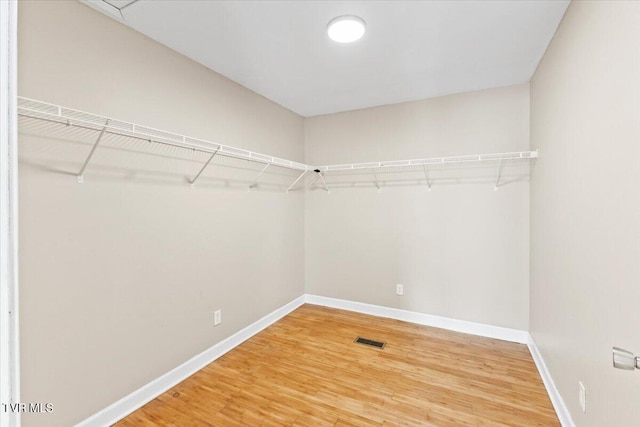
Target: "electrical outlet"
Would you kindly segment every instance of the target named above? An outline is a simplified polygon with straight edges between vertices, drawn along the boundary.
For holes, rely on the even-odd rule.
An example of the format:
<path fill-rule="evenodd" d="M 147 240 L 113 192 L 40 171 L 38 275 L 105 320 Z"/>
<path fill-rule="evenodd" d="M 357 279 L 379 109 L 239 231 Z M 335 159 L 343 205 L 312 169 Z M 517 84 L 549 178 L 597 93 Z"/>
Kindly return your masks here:
<path fill-rule="evenodd" d="M 396 284 L 396 294 L 402 296 L 403 294 L 403 285 L 401 284 Z"/>
<path fill-rule="evenodd" d="M 214 326 L 218 326 L 222 321 L 222 315 L 221 310 L 216 310 L 214 313 Z"/>
<path fill-rule="evenodd" d="M 580 380 L 579 383 L 579 403 L 583 413 L 586 413 L 586 390 L 582 382 Z"/>

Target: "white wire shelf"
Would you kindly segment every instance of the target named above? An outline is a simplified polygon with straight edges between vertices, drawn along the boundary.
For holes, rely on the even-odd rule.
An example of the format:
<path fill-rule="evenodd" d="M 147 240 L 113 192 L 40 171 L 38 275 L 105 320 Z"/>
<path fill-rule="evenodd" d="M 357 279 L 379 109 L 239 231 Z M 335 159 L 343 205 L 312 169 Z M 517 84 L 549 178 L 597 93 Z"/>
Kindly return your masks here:
<path fill-rule="evenodd" d="M 18 97 L 18 114 L 22 117 L 53 123 L 57 126 L 76 128 L 97 136 L 82 166 L 77 174 L 78 183 L 82 183 L 84 173 L 102 140 L 109 142 L 105 135 L 133 141 L 132 146 L 144 142 L 202 153 L 201 168 L 189 181 L 192 187 L 216 156 L 245 160 L 255 165 L 257 174 L 249 187 L 254 189 L 270 166 L 296 171 L 295 181 L 288 186 L 287 190 L 308 188 L 315 184 L 322 184 L 322 188 L 329 191 L 325 177 L 338 176 L 346 174 L 369 173 L 373 176 L 374 185 L 380 189 L 376 171 L 400 173 L 421 171 L 424 175 L 427 184 L 431 189 L 430 166 L 436 169 L 442 165 L 494 162 L 498 165 L 495 189 L 499 186 L 503 164 L 514 161 L 525 161 L 538 158 L 538 151 L 525 151 L 401 160 L 314 166 L 252 151 L 174 133 L 57 105 L 24 97 Z M 311 183 L 307 183 L 312 176 Z"/>
<path fill-rule="evenodd" d="M 233 157 L 295 170 L 306 171 L 314 169 L 305 164 L 252 151 L 174 133 L 73 109 L 52 104 L 24 97 L 18 97 L 18 115 L 44 120 L 49 120 L 68 125 L 88 128 L 111 134 L 141 139 L 150 142 L 180 147 L 222 156 Z"/>
<path fill-rule="evenodd" d="M 342 164 L 330 165 L 318 167 L 319 170 L 324 172 L 366 169 L 391 168 L 401 168 L 406 167 L 439 165 L 478 162 L 496 162 L 512 160 L 533 159 L 538 157 L 538 151 L 532 151 L 512 152 L 472 155 L 441 157 L 404 160 L 362 163 Z"/>

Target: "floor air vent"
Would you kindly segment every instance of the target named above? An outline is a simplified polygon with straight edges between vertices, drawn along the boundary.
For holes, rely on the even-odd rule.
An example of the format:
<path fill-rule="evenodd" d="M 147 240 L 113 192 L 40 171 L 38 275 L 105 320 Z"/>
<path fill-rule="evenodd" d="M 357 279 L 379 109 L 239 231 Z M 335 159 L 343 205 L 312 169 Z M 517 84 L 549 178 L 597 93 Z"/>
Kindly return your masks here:
<path fill-rule="evenodd" d="M 386 343 L 360 337 L 357 337 L 354 342 L 360 344 L 382 349 L 385 347 Z"/>

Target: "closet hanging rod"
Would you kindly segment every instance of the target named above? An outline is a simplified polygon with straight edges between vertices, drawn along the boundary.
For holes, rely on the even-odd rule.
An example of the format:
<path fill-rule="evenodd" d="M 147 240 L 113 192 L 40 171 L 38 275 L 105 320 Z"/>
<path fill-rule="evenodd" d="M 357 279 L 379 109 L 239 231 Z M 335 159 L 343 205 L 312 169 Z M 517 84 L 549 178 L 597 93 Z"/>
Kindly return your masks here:
<path fill-rule="evenodd" d="M 24 97 L 18 97 L 18 114 L 22 116 L 99 131 L 105 129 L 105 133 L 127 137 L 182 148 L 209 153 L 217 152 L 217 155 L 242 159 L 285 168 L 303 171 L 311 170 L 314 168 L 305 164 L 239 148 L 173 133 L 145 126 L 135 124 L 44 102 Z"/>
<path fill-rule="evenodd" d="M 405 160 L 374 162 L 345 164 L 341 164 L 322 166 L 318 167 L 319 170 L 325 172 L 366 169 L 376 169 L 394 167 L 426 166 L 431 165 L 495 161 L 499 162 L 509 160 L 513 160 L 534 159 L 538 157 L 538 151 L 532 151 L 510 152 L 486 154 L 428 158 Z"/>

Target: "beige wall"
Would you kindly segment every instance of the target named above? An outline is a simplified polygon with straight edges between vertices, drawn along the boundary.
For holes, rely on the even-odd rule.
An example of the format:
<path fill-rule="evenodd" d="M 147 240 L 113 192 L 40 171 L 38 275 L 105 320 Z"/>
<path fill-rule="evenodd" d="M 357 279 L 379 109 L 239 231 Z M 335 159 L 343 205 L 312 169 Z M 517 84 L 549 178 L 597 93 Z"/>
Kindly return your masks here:
<path fill-rule="evenodd" d="M 428 193 L 420 174 L 381 176 L 382 192 L 376 191 L 369 176 L 329 178 L 330 194 L 314 189 L 305 194 L 280 192 L 289 175 L 269 175 L 270 184 L 250 193 L 243 190 L 254 174 L 238 163 L 211 169 L 194 191 L 185 182 L 204 160 L 188 153 L 158 150 L 152 156 L 126 152 L 115 140 L 98 151 L 87 172 L 85 185 L 77 185 L 74 177 L 92 142 L 87 134 L 70 132 L 43 139 L 35 126 L 23 126 L 20 143 L 22 401 L 54 403 L 53 415 L 24 415 L 24 425 L 68 425 L 80 421 L 297 296 L 306 292 L 531 331 L 578 426 L 626 425 L 640 418 L 636 403 L 638 375 L 610 368 L 610 347 L 616 345 L 640 352 L 639 316 L 630 301 L 640 301 L 639 186 L 640 76 L 640 7 L 637 3 L 573 2 L 531 84 L 531 138 L 529 142 L 529 88 L 527 84 L 376 108 L 304 119 L 76 2 L 20 2 L 20 94 L 148 125 L 315 164 L 356 162 L 541 148 L 541 156 L 533 169 L 530 200 L 526 166 L 505 169 L 501 189 L 493 191 L 496 167 L 432 170 L 433 190 Z M 577 406 L 577 381 L 587 385 L 588 412 L 582 415 Z M 213 309 L 223 309 L 223 325 L 212 327 Z M 531 286 L 529 290 L 529 216 L 531 211 Z M 405 284 L 405 296 L 395 296 L 395 283 Z"/>
<path fill-rule="evenodd" d="M 353 177 L 328 178 L 329 187 L 345 186 L 328 194 L 323 191 L 309 191 L 306 197 L 306 290 L 310 293 L 524 330 L 528 329 L 529 219 L 529 184 L 525 178 L 500 187 L 498 192 L 492 191 L 498 165 L 486 167 L 449 168 L 445 171 L 430 171 L 435 182 L 430 193 L 424 184 L 423 173 L 402 174 L 380 175 L 383 187 L 379 194 L 371 184 L 373 176 L 357 177 L 361 182 L 368 179 L 369 187 L 353 187 Z M 310 118 L 305 120 L 307 162 L 314 164 L 357 162 L 529 150 L 529 85 L 525 84 L 427 100 Z M 528 173 L 528 165 L 504 171 L 503 178 L 511 180 Z M 404 297 L 394 295 L 396 283 L 404 284 Z"/>
<path fill-rule="evenodd" d="M 288 194 L 271 185 L 248 193 L 246 187 L 254 172 L 227 170 L 219 176 L 229 180 L 213 180 L 221 168 L 212 168 L 193 191 L 184 180 L 196 172 L 204 158 L 164 148 L 146 156 L 122 150 L 140 147 L 108 144 L 98 150 L 86 173 L 84 185 L 77 184 L 74 178 L 96 135 L 71 132 L 43 139 L 30 123 L 20 136 L 20 237 L 22 402 L 53 402 L 54 412 L 47 415 L 24 415 L 24 426 L 69 426 L 84 419 L 270 312 L 304 293 L 304 195 Z M 77 2 L 19 2 L 19 94 L 295 160 L 303 160 L 303 122 L 302 118 L 129 29 Z M 213 328 L 213 310 L 223 309 L 223 325 Z M 273 175 L 267 179 L 280 186 L 290 178 Z"/>
<path fill-rule="evenodd" d="M 640 373 L 616 370 L 611 367 L 611 346 L 618 346 L 640 353 L 640 215 L 640 2 L 592 2 L 574 1 L 569 8 L 531 83 L 531 145 L 540 149 L 541 156 L 532 175 L 531 192 L 531 332 L 578 427 L 625 426 L 640 425 Z M 578 406 L 578 381 L 584 382 L 587 394 L 587 410 L 584 415 Z"/>

